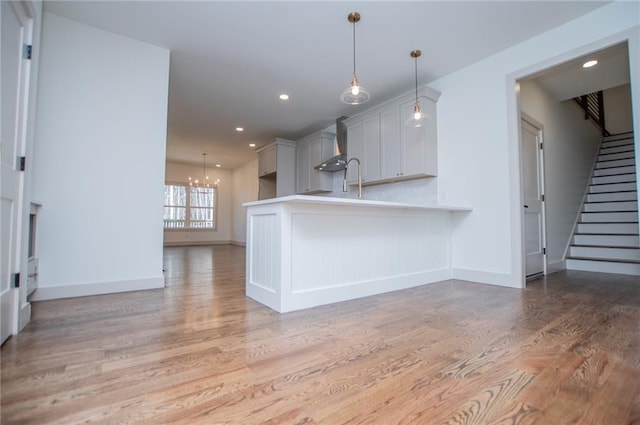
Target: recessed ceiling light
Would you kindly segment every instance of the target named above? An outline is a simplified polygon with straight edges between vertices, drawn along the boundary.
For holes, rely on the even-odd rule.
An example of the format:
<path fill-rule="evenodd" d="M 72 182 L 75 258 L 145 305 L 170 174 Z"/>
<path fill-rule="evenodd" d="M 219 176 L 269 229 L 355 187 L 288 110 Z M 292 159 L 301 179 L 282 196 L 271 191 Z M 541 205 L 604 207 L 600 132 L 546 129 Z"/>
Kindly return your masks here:
<path fill-rule="evenodd" d="M 244 131 L 244 128 L 242 127 L 236 127 L 236 131 L 240 132 Z"/>
<path fill-rule="evenodd" d="M 254 143 L 250 143 L 249 145 L 250 147 L 254 147 L 257 145 Z"/>
<path fill-rule="evenodd" d="M 215 164 L 216 167 L 219 168 L 221 167 L 221 164 Z"/>
<path fill-rule="evenodd" d="M 598 61 L 596 60 L 590 60 L 586 62 L 581 66 L 584 68 L 589 68 L 594 66 L 598 64 Z"/>
<path fill-rule="evenodd" d="M 289 99 L 289 95 L 285 94 L 280 94 L 279 97 L 281 100 L 287 100 Z"/>

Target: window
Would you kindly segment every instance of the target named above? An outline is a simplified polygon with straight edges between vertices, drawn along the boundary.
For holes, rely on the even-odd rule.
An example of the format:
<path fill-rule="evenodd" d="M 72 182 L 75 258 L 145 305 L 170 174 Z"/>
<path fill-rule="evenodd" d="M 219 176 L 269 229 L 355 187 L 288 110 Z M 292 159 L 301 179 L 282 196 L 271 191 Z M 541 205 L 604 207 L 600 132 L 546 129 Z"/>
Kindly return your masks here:
<path fill-rule="evenodd" d="M 202 188 L 197 188 L 186 185 L 174 184 L 165 184 L 164 219 L 164 229 L 215 229 L 216 207 L 216 187 Z"/>

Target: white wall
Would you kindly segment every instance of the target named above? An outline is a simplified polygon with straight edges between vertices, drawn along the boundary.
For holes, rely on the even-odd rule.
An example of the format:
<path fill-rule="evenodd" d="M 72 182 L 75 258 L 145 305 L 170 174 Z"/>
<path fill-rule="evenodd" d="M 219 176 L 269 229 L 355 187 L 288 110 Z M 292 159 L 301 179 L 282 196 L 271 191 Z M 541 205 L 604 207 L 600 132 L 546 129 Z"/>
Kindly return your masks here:
<path fill-rule="evenodd" d="M 467 204 L 473 207 L 473 212 L 460 222 L 454 233 L 452 259 L 455 277 L 489 283 L 522 288 L 524 281 L 522 246 L 522 202 L 519 171 L 518 112 L 515 80 L 568 60 L 628 39 L 637 38 L 640 22 L 640 4 L 636 2 L 614 2 L 584 16 L 524 42 L 429 84 L 433 88 L 443 93 L 438 102 L 438 152 L 439 158 L 438 201 L 444 204 Z M 630 42 L 631 76 L 638 63 L 637 42 Z M 634 104 L 640 103 L 640 90 L 632 87 Z"/>
<path fill-rule="evenodd" d="M 545 185 L 547 260 L 551 270 L 563 269 L 564 254 L 572 234 L 573 228 L 582 205 L 583 198 L 589 182 L 590 176 L 601 138 L 600 130 L 588 120 L 584 120 L 584 113 L 573 100 L 559 102 L 534 80 L 520 82 L 520 94 L 521 110 L 543 125 Z"/>
<path fill-rule="evenodd" d="M 603 91 L 604 100 L 605 122 L 607 130 L 612 134 L 618 134 L 632 131 L 633 128 L 632 121 L 631 94 L 629 83 Z"/>
<path fill-rule="evenodd" d="M 205 245 L 230 242 L 231 228 L 232 172 L 228 170 L 207 167 L 206 172 L 210 182 L 212 183 L 219 179 L 220 181 L 217 192 L 217 225 L 215 230 L 164 230 L 164 246 L 179 245 Z M 184 183 L 188 182 L 188 176 L 197 179 L 202 179 L 203 169 L 201 165 L 192 165 L 179 163 L 167 162 L 165 180 L 168 183 Z"/>
<path fill-rule="evenodd" d="M 237 167 L 233 170 L 232 181 L 233 194 L 232 195 L 232 219 L 231 226 L 232 228 L 231 239 L 233 243 L 243 245 L 246 243 L 246 208 L 241 205 L 245 202 L 256 201 L 258 198 L 258 160 L 256 159 Z"/>
<path fill-rule="evenodd" d="M 44 14 L 35 143 L 33 197 L 44 202 L 39 217 L 38 239 L 40 262 L 39 288 L 34 295 L 34 300 L 162 287 L 164 283 L 162 271 L 162 245 L 163 193 L 166 141 L 169 51 L 50 14 Z"/>

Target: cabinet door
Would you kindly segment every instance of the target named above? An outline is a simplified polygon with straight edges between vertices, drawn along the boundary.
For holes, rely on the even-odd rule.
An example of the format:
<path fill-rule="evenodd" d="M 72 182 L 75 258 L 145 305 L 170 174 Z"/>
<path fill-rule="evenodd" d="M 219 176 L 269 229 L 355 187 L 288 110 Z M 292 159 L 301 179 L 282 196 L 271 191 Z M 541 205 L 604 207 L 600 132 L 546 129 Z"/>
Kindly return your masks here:
<path fill-rule="evenodd" d="M 312 141 L 307 147 L 308 151 L 308 157 L 309 165 L 307 166 L 309 178 L 309 182 L 308 187 L 310 192 L 322 192 L 331 191 L 332 187 L 332 174 L 325 172 L 315 170 L 313 167 L 318 164 L 327 157 L 326 153 L 330 150 L 332 140 L 326 140 L 322 138 Z"/>
<path fill-rule="evenodd" d="M 264 176 L 276 172 L 277 167 L 276 156 L 276 144 L 259 153 L 259 162 L 258 166 L 259 170 L 259 177 Z"/>
<path fill-rule="evenodd" d="M 381 161 L 381 179 L 393 179 L 403 176 L 402 161 L 401 136 L 400 121 L 400 109 L 396 106 L 383 111 L 380 115 L 381 119 L 380 129 L 381 147 L 382 156 Z"/>
<path fill-rule="evenodd" d="M 296 149 L 296 192 L 302 194 L 309 191 L 310 185 L 310 172 L 311 166 L 309 152 L 309 144 L 299 144 Z"/>
<path fill-rule="evenodd" d="M 381 139 L 380 126 L 381 122 L 379 116 L 377 115 L 372 117 L 368 118 L 363 121 L 363 131 L 364 149 L 363 156 L 359 158 L 362 162 L 363 176 L 363 181 L 368 182 L 373 182 L 381 179 Z"/>
<path fill-rule="evenodd" d="M 364 147 L 365 139 L 364 141 L 363 121 L 354 121 L 354 122 L 347 124 L 347 159 L 355 157 L 359 159 L 364 158 L 364 154 L 365 152 Z M 357 182 L 357 173 L 349 170 L 347 178 L 350 183 Z M 363 178 L 368 177 L 363 168 Z"/>
<path fill-rule="evenodd" d="M 437 154 L 436 145 L 435 116 L 435 106 L 433 102 L 424 97 L 420 97 L 419 99 L 424 111 L 429 117 L 421 127 L 410 127 L 402 125 L 402 134 L 400 146 L 401 150 L 402 164 L 401 169 L 404 176 L 427 175 L 437 175 Z M 401 122 L 404 123 L 410 116 L 413 112 L 414 102 L 407 102 L 401 105 Z"/>

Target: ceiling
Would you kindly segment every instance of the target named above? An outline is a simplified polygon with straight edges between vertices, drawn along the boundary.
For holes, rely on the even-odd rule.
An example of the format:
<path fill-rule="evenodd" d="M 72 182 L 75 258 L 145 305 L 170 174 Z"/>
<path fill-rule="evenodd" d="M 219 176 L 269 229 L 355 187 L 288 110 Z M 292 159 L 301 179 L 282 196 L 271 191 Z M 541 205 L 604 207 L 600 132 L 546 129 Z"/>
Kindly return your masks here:
<path fill-rule="evenodd" d="M 559 101 L 568 100 L 586 94 L 619 86 L 630 82 L 628 50 L 627 43 L 622 43 L 599 51 L 593 52 L 552 68 L 532 77 Z M 582 65 L 588 60 L 597 60 L 599 64 L 590 68 L 583 68 Z"/>
<path fill-rule="evenodd" d="M 295 139 L 329 126 L 341 115 L 350 115 L 411 90 L 414 84 L 414 64 L 409 52 L 420 48 L 424 54 L 418 60 L 418 84 L 427 83 L 605 5 L 607 1 L 362 1 L 358 2 L 304 1 L 76 1 L 61 2 L 48 0 L 44 6 L 45 11 L 171 50 L 168 122 L 167 161 L 200 164 L 202 151 L 209 153 L 208 160 L 229 170 L 256 157 L 250 143 L 261 145 L 276 137 Z M 348 12 L 359 11 L 362 17 L 356 28 L 357 71 L 360 83 L 371 92 L 371 101 L 363 106 L 345 105 L 337 98 L 350 81 L 353 66 L 352 25 L 347 20 Z M 282 92 L 291 96 L 286 102 L 277 98 Z M 244 132 L 237 132 L 235 127 L 244 127 Z"/>

